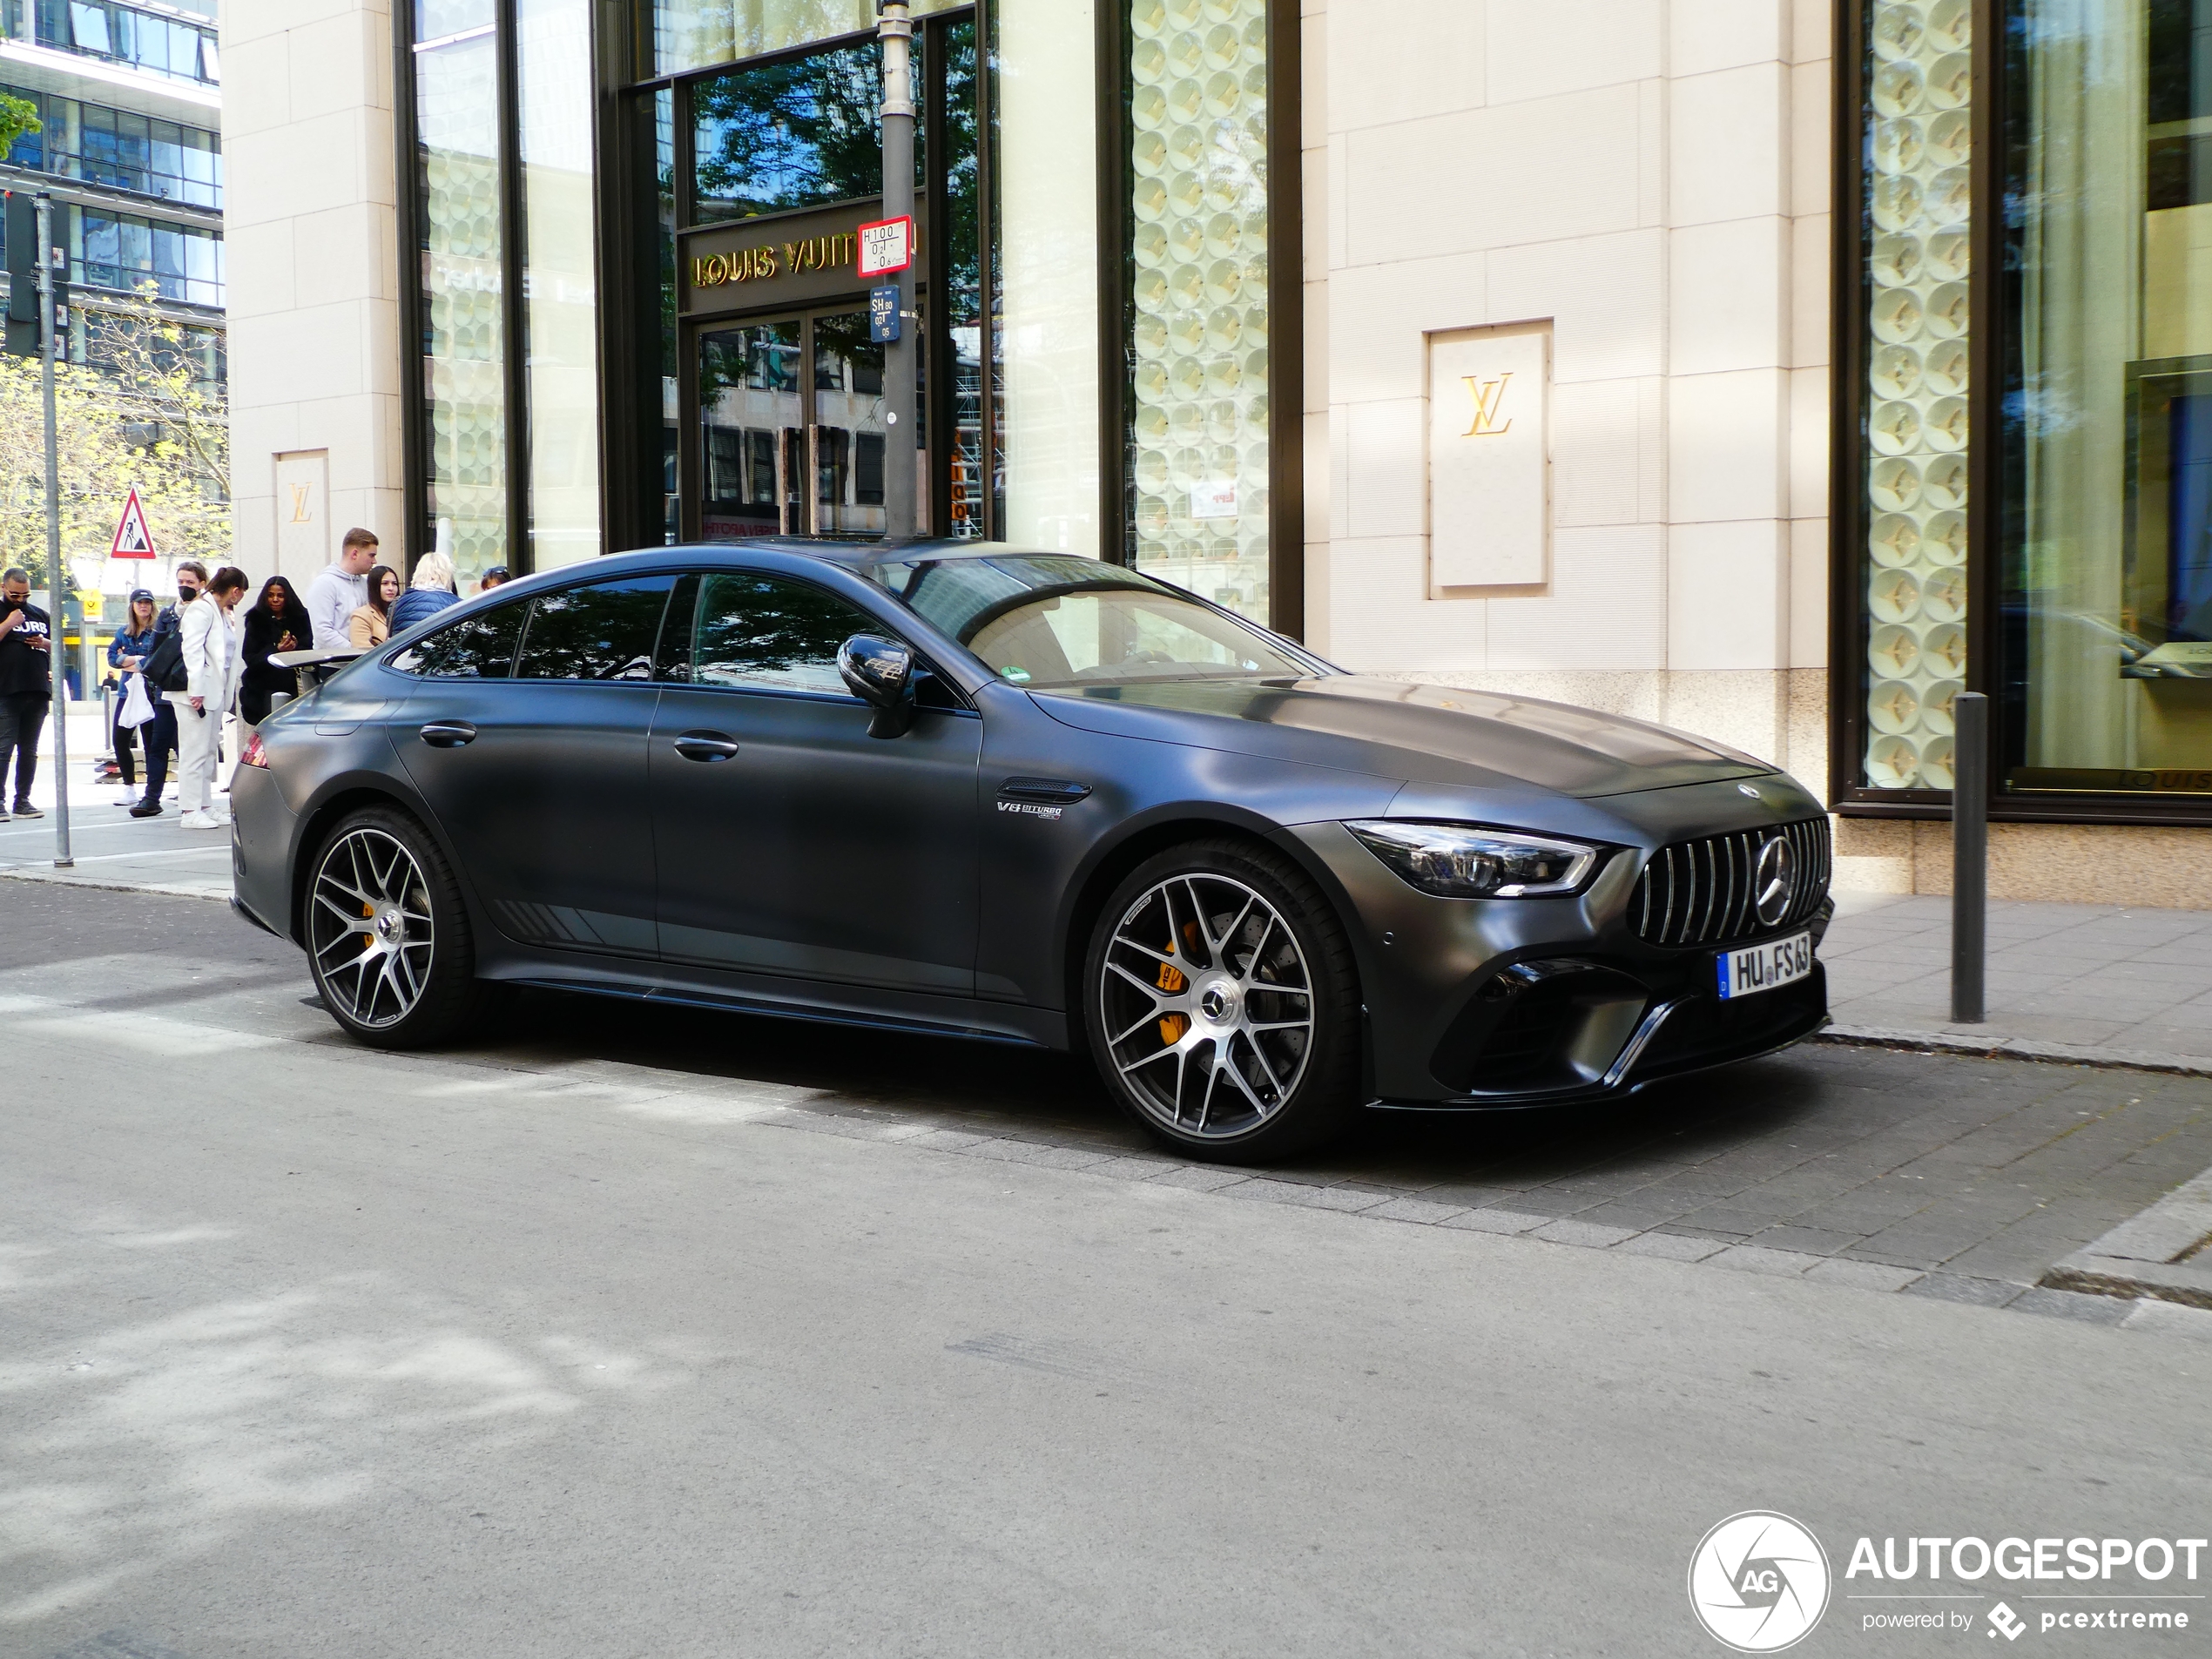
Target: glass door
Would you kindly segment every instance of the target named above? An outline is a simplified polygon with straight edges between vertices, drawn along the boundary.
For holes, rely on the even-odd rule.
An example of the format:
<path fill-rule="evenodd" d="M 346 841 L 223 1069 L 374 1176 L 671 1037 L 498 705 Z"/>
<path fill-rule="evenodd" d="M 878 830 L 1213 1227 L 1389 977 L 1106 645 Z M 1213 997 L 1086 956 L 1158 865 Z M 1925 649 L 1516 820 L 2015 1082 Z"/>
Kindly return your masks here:
<path fill-rule="evenodd" d="M 758 320 L 702 330 L 697 335 L 700 443 L 700 535 L 705 542 L 729 542 L 765 536 L 879 536 L 886 529 L 884 388 L 885 347 L 870 340 L 866 312 L 849 310 Z"/>

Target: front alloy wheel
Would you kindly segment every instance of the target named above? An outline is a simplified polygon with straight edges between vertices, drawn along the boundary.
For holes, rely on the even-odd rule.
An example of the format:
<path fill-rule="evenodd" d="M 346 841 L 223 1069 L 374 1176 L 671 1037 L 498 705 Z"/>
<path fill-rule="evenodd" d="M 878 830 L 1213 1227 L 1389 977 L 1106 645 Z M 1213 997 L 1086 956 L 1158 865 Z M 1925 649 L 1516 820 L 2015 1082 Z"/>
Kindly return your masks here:
<path fill-rule="evenodd" d="M 1347 1066 L 1356 1055 L 1356 1008 L 1347 948 L 1333 916 L 1299 873 L 1268 853 L 1236 844 L 1209 844 L 1165 853 L 1133 873 L 1110 900 L 1094 941 L 1087 981 L 1094 1053 L 1119 1100 L 1154 1136 L 1201 1157 L 1238 1159 L 1277 1157 L 1313 1143 L 1342 1125 L 1349 1103 Z"/>

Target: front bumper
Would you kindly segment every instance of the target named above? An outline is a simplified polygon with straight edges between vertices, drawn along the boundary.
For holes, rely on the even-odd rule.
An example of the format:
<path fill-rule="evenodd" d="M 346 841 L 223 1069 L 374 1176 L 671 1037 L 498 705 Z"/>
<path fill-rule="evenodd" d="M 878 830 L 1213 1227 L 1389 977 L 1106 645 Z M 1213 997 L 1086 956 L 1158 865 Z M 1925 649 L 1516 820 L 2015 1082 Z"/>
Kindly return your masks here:
<path fill-rule="evenodd" d="M 1370 1098 L 1381 1106 L 1464 1109 L 1567 1104 L 1629 1094 L 1657 1082 L 1784 1049 L 1829 1023 L 1824 970 L 1817 962 L 1805 979 L 1753 995 L 1721 999 L 1715 967 L 1718 945 L 1667 948 L 1638 938 L 1627 913 L 1642 858 L 1631 850 L 1614 855 L 1588 892 L 1568 899 L 1475 901 L 1437 899 L 1408 887 L 1339 825 L 1318 825 L 1295 833 L 1342 887 L 1360 962 L 1369 1034 Z M 1808 919 L 1761 935 L 1726 941 L 1731 949 L 1810 930 L 1817 948 L 1833 910 L 1825 902 Z"/>

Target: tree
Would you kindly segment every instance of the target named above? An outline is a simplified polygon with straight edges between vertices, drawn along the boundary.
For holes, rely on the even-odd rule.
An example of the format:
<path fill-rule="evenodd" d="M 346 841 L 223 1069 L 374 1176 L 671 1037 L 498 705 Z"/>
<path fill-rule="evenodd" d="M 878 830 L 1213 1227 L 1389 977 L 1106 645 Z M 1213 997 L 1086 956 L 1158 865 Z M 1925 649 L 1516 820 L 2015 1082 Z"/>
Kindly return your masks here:
<path fill-rule="evenodd" d="M 0 158 L 6 158 L 17 139 L 25 135 L 40 133 L 44 129 L 34 104 L 0 92 Z"/>
<path fill-rule="evenodd" d="M 117 381 L 87 366 L 61 362 L 55 367 L 62 551 L 64 571 L 79 561 L 105 556 L 128 491 L 138 489 L 158 550 L 165 555 L 196 556 L 212 563 L 227 558 L 232 540 L 228 504 L 193 466 L 182 443 L 165 434 L 149 435 L 144 404 L 123 393 Z M 0 565 L 20 565 L 57 589 L 46 567 L 44 433 L 39 364 L 34 360 L 0 357 Z"/>
<path fill-rule="evenodd" d="M 132 418 L 155 439 L 154 448 L 206 482 L 226 502 L 231 490 L 228 407 L 225 384 L 206 357 L 214 346 L 211 331 L 191 328 L 158 308 L 158 287 L 148 280 L 132 296 L 80 311 L 87 336 L 87 362 L 112 379 Z"/>

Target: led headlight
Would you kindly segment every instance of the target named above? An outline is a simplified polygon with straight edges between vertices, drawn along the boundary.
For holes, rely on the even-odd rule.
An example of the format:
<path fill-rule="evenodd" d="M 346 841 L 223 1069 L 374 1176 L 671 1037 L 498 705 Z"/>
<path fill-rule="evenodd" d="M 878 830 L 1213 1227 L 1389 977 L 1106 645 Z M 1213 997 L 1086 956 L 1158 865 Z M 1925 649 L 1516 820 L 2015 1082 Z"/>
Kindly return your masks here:
<path fill-rule="evenodd" d="M 1345 826 L 1408 884 L 1426 893 L 1450 898 L 1511 898 L 1562 895 L 1576 892 L 1592 870 L 1601 849 L 1581 844 L 1467 826 L 1377 820 L 1350 821 Z"/>

